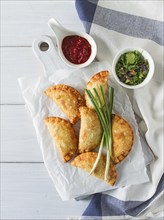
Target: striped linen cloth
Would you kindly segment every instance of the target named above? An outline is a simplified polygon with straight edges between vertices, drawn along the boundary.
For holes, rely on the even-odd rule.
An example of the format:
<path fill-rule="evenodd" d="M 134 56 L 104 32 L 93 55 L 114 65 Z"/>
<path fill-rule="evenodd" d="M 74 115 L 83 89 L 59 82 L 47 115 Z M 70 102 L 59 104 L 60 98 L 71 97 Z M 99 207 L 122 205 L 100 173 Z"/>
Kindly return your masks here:
<path fill-rule="evenodd" d="M 93 36 L 96 41 L 98 49 L 97 57 L 99 61 L 107 60 L 111 66 L 114 57 L 119 50 L 130 47 L 138 47 L 143 48 L 151 54 L 155 63 L 155 73 L 150 83 L 144 87 L 133 91 L 126 90 L 132 103 L 135 113 L 140 119 L 139 128 L 155 156 L 154 162 L 150 164 L 148 171 L 151 181 L 143 184 L 125 187 L 113 190 L 109 192 L 99 193 L 94 195 L 89 205 L 80 219 L 130 219 L 134 217 L 138 219 L 145 219 L 152 218 L 157 219 L 164 216 L 163 211 L 163 194 L 164 184 L 163 165 L 164 158 L 163 145 L 163 125 L 164 113 L 163 108 L 164 104 L 163 99 L 163 80 L 163 69 L 164 55 L 163 51 L 164 41 L 163 1 L 137 1 L 87 0 L 76 0 L 75 4 L 79 17 L 83 23 L 86 30 L 89 34 Z"/>

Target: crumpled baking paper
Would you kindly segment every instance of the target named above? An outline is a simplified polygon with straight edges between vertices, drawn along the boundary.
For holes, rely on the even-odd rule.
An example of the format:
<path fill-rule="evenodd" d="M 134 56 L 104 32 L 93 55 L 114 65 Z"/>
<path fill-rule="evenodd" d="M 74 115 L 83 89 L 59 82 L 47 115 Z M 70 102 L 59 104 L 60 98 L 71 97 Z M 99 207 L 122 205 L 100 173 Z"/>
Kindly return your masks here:
<path fill-rule="evenodd" d="M 117 170 L 118 176 L 116 184 L 112 187 L 105 182 L 96 178 L 97 177 L 90 176 L 84 171 L 78 168 L 72 166 L 68 163 L 63 162 L 57 148 L 54 144 L 46 126 L 43 121 L 44 118 L 48 116 L 58 116 L 67 119 L 65 115 L 61 112 L 54 102 L 44 95 L 44 90 L 50 86 L 56 84 L 66 84 L 71 86 L 78 90 L 83 95 L 86 84 L 93 75 L 103 70 L 110 70 L 109 66 L 102 62 L 95 62 L 88 67 L 70 72 L 66 70 L 60 70 L 49 76 L 42 76 L 32 79 L 24 78 L 20 78 L 19 82 L 26 105 L 31 115 L 32 121 L 35 128 L 38 141 L 40 145 L 45 165 L 50 176 L 62 200 L 66 200 L 73 199 L 78 197 L 122 187 L 143 183 L 149 181 L 141 144 L 137 125 L 133 111 L 128 97 L 122 89 L 110 75 L 109 84 L 110 85 L 115 88 L 114 99 L 113 112 L 121 116 L 126 120 L 127 120 L 132 127 L 134 132 L 134 144 L 130 153 L 121 163 L 117 165 Z M 76 130 L 79 133 L 80 121 L 74 126 Z"/>

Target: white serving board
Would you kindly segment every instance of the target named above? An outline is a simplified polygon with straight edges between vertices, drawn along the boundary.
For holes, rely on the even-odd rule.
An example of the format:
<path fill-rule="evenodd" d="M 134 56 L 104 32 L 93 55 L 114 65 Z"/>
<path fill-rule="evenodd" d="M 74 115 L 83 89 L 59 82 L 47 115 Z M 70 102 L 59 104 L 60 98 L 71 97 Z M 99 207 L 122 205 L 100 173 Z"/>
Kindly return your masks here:
<path fill-rule="evenodd" d="M 117 166 L 118 178 L 115 186 L 111 187 L 107 183 L 92 176 L 88 176 L 86 172 L 80 169 L 73 167 L 68 163 L 64 164 L 62 160 L 57 148 L 54 145 L 51 137 L 43 121 L 44 118 L 48 116 L 56 116 L 66 118 L 66 117 L 53 102 L 44 95 L 44 90 L 48 87 L 55 84 L 66 84 L 71 86 L 83 93 L 85 88 L 86 84 L 95 73 L 104 70 L 109 70 L 110 73 L 109 63 L 101 62 L 95 62 L 85 68 L 72 70 L 62 63 L 58 55 L 54 41 L 49 36 L 42 36 L 34 41 L 33 46 L 34 52 L 44 67 L 45 76 L 35 77 L 28 79 L 21 79 L 19 80 L 23 96 L 27 106 L 31 114 L 33 122 L 41 149 L 45 165 L 49 174 L 52 179 L 57 190 L 63 200 L 71 199 L 86 195 L 109 190 L 120 187 L 147 182 L 149 179 L 146 172 L 146 168 L 139 136 L 137 126 L 131 105 L 127 95 L 117 83 L 113 81 L 112 77 L 110 74 L 109 84 L 115 88 L 115 94 L 113 110 L 117 114 L 125 118 L 132 126 L 134 133 L 134 145 L 128 157 Z M 49 46 L 48 50 L 44 51 L 40 50 L 40 45 L 46 42 Z M 139 159 L 141 163 L 138 163 Z"/>
<path fill-rule="evenodd" d="M 51 38 L 48 36 L 42 36 L 38 38 L 33 42 L 33 50 L 36 56 L 39 60 L 43 66 L 45 74 L 45 76 L 49 76 L 54 74 L 57 70 L 62 69 L 70 70 L 70 66 L 69 68 L 66 64 L 65 65 L 59 56 L 57 50 L 57 46 L 55 38 Z M 45 43 L 49 45 L 49 48 L 46 50 L 45 51 L 41 50 L 41 45 Z"/>

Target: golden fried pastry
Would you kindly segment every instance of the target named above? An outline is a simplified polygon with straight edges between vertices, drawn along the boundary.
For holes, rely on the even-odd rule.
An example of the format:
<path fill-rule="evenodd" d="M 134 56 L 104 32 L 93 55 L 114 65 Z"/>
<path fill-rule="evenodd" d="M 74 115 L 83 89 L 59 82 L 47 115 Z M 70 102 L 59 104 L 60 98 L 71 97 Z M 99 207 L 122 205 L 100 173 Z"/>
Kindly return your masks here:
<path fill-rule="evenodd" d="M 45 90 L 45 94 L 55 102 L 61 110 L 63 112 L 64 112 L 72 124 L 76 123 L 80 118 L 80 116 L 79 107 L 85 105 L 85 100 L 77 90 L 69 86 L 61 84 L 53 86 L 52 86 Z"/>
<path fill-rule="evenodd" d="M 105 94 L 106 94 L 108 81 L 109 73 L 108 71 L 102 71 L 98 73 L 93 76 L 87 84 L 86 87 L 86 89 L 90 90 L 96 99 L 97 99 L 94 92 L 93 88 L 95 88 L 97 91 L 99 95 L 103 105 L 104 103 L 103 98 L 101 93 L 100 86 L 102 86 L 104 93 Z M 94 107 L 88 96 L 86 92 L 85 93 L 85 98 L 87 107 L 91 108 L 95 108 Z"/>
<path fill-rule="evenodd" d="M 124 120 L 124 119 L 117 115 L 113 115 L 112 118 L 112 136 L 113 140 L 112 151 L 112 159 L 115 164 L 119 163 L 120 162 L 127 156 L 131 149 L 133 144 L 133 131 L 131 127 L 128 123 L 128 122 Z"/>
<path fill-rule="evenodd" d="M 58 148 L 61 155 L 64 161 L 65 162 L 69 161 L 75 154 L 77 150 L 78 143 L 76 135 L 74 130 L 71 124 L 67 121 L 61 118 L 57 117 L 48 117 L 44 119 L 44 121 L 47 126 L 52 137 L 54 142 Z"/>
<path fill-rule="evenodd" d="M 89 173 L 91 170 L 97 157 L 98 153 L 96 152 L 87 152 L 79 155 L 71 162 L 71 165 L 82 169 Z M 92 174 L 94 176 L 100 179 L 104 180 L 105 169 L 106 163 L 106 156 L 101 156 L 101 157 L 97 166 L 95 170 Z M 113 185 L 115 184 L 117 176 L 116 169 L 113 163 L 111 161 L 110 165 L 109 174 L 109 180 L 107 182 L 108 184 Z"/>
<path fill-rule="evenodd" d="M 88 107 L 84 107 L 84 106 L 79 108 L 81 116 L 81 123 L 79 139 L 79 153 L 87 152 L 92 150 L 94 149 L 100 144 L 102 133 L 101 123 L 100 122 L 96 112 L 94 109 L 89 109 Z"/>

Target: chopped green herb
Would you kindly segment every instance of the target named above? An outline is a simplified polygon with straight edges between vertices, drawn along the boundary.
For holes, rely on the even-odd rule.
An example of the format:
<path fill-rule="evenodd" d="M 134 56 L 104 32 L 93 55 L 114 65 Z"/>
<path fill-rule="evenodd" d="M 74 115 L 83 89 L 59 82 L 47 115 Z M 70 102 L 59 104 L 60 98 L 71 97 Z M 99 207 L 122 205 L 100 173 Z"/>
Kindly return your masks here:
<path fill-rule="evenodd" d="M 127 52 L 125 56 L 126 60 L 126 63 L 129 64 L 134 64 L 136 59 L 136 57 L 134 53 L 132 52 L 128 52 L 128 54 Z"/>
<path fill-rule="evenodd" d="M 143 82 L 145 78 L 146 78 L 149 71 L 149 64 L 148 62 L 139 51 L 135 50 L 136 51 L 130 51 L 125 53 L 121 55 L 116 65 L 115 70 L 117 75 L 121 82 L 122 82 L 128 85 L 137 85 Z"/>

